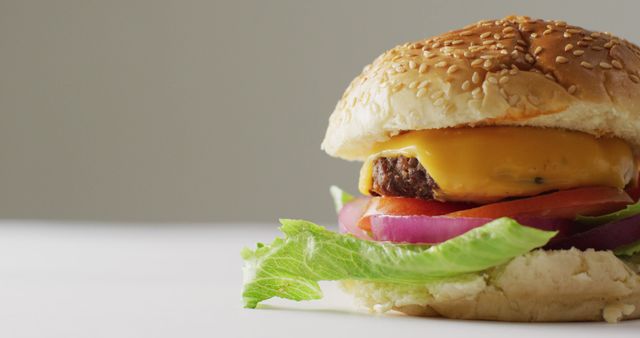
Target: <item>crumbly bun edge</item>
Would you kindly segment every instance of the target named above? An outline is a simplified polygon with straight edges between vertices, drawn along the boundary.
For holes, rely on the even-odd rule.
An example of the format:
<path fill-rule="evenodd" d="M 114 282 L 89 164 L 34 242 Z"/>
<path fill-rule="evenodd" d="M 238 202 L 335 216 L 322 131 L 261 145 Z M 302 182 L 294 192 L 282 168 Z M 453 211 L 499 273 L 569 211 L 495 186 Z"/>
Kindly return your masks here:
<path fill-rule="evenodd" d="M 439 316 L 458 319 L 523 322 L 616 321 L 640 318 L 640 264 L 621 260 L 610 251 L 572 250 L 537 250 L 518 257 L 505 264 L 467 278 L 429 284 L 422 286 L 406 286 L 358 281 L 342 281 L 344 291 L 352 294 L 364 305 L 375 311 L 397 310 L 410 315 L 425 316 Z"/>

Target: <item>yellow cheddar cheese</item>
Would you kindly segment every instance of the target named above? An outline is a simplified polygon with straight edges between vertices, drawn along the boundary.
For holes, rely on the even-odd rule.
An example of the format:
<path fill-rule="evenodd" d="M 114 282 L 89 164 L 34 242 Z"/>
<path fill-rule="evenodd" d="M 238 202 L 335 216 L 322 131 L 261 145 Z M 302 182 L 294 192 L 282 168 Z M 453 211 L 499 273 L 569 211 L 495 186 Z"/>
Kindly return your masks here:
<path fill-rule="evenodd" d="M 636 174 L 636 165 L 631 147 L 622 139 L 606 137 L 598 138 L 582 132 L 526 127 L 477 127 L 414 131 L 395 136 L 388 141 L 374 146 L 371 154 L 365 162 L 360 173 L 359 189 L 364 194 L 368 194 L 372 186 L 372 170 L 375 159 L 382 157 L 404 156 L 417 158 L 440 188 L 435 193 L 435 198 L 440 200 L 457 201 L 489 202 L 508 197 L 535 195 L 546 191 L 587 186 L 606 186 L 624 188 Z"/>

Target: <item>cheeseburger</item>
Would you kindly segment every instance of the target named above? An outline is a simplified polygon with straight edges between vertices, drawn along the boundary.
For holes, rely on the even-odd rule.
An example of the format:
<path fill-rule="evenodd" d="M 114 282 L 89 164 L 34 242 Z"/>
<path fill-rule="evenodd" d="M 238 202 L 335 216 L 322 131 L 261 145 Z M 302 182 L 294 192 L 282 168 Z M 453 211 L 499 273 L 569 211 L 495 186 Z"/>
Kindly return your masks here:
<path fill-rule="evenodd" d="M 308 301 L 322 296 L 318 281 L 338 281 L 364 305 L 378 312 L 394 310 L 413 315 L 503 321 L 615 321 L 640 318 L 640 215 L 637 156 L 640 152 L 640 47 L 609 33 L 591 31 L 559 21 L 543 21 L 515 15 L 498 20 L 486 20 L 428 39 L 402 44 L 382 54 L 351 82 L 332 114 L 322 147 L 329 155 L 363 163 L 359 176 L 360 196 L 353 196 L 333 186 L 331 190 L 338 210 L 340 233 L 303 220 L 281 219 L 283 238 L 241 252 L 245 261 L 243 297 L 246 308 L 273 297 Z"/>

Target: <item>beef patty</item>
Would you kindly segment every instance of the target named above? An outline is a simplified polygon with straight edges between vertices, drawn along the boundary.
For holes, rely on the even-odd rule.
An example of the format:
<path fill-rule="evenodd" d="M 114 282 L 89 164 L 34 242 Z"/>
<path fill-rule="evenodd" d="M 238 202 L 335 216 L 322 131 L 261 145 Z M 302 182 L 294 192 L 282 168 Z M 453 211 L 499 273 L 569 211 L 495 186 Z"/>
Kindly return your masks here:
<path fill-rule="evenodd" d="M 438 188 L 437 184 L 427 172 L 417 159 L 401 156 L 396 157 L 384 157 L 376 159 L 373 165 L 373 184 L 370 193 L 376 196 L 398 196 L 419 198 L 426 199 L 432 199 L 434 190 Z"/>

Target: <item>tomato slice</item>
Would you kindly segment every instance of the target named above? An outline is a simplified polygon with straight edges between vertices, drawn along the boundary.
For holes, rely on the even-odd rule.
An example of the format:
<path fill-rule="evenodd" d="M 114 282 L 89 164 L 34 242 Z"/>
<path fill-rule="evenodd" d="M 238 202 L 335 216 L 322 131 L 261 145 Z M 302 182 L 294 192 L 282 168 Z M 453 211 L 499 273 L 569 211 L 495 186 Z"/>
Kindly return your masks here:
<path fill-rule="evenodd" d="M 452 217 L 483 217 L 490 218 L 522 216 L 542 217 L 572 219 L 577 215 L 591 216 L 604 214 L 616 211 L 633 202 L 629 195 L 622 190 L 608 187 L 587 187 L 561 191 L 528 198 L 514 200 L 489 204 L 478 207 L 446 214 Z"/>
<path fill-rule="evenodd" d="M 358 227 L 368 231 L 371 229 L 370 216 L 379 214 L 403 216 L 416 215 L 435 216 L 448 214 L 457 211 L 474 207 L 475 205 L 467 203 L 453 202 L 443 202 L 432 200 L 425 200 L 416 198 L 398 197 L 373 197 L 370 200 L 362 216 L 358 222 Z"/>

